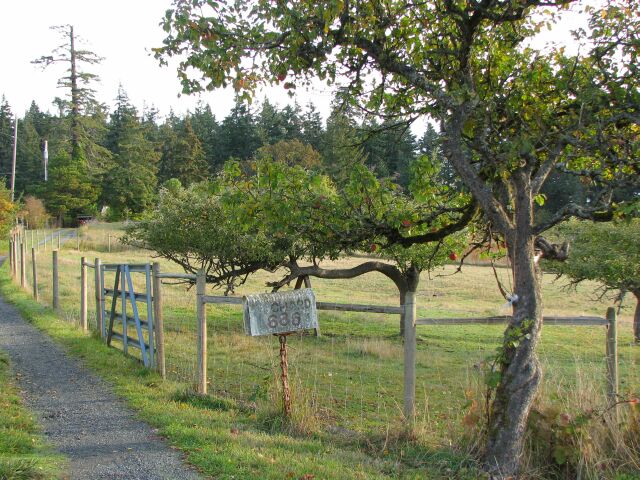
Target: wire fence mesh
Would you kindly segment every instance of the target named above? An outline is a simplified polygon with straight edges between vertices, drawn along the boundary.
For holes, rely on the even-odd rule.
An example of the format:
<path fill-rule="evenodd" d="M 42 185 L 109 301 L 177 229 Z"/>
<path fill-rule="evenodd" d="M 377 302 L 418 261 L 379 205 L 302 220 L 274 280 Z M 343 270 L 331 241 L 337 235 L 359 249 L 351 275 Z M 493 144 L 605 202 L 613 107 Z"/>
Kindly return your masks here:
<path fill-rule="evenodd" d="M 302 428 L 319 429 L 342 435 L 375 435 L 399 424 L 402 417 L 403 344 L 399 334 L 399 316 L 367 313 L 321 312 L 319 318 L 322 335 L 316 338 L 310 331 L 288 337 L 289 371 L 295 419 Z M 446 326 L 419 326 L 416 364 L 418 392 L 416 402 L 418 423 L 445 437 L 461 432 L 474 399 L 486 389 L 483 378 L 502 340 L 504 325 L 450 325 Z M 251 338 L 243 332 L 242 309 L 235 305 L 207 305 L 209 395 L 256 413 L 257 421 L 273 422 L 280 408 L 279 340 L 274 336 Z M 596 408 L 606 404 L 605 328 L 549 326 L 544 331 L 539 355 L 544 373 L 541 399 L 561 404 L 565 409 Z M 453 267 L 447 267 L 424 277 L 418 293 L 420 301 L 419 316 L 451 317 L 505 314 L 505 302 L 487 280 L 486 267 L 469 267 L 464 286 L 458 276 L 452 276 Z M 193 389 L 198 378 L 196 303 L 196 288 L 179 281 L 163 280 L 163 292 L 166 369 L 168 377 Z M 108 249 L 106 229 L 95 234 L 88 230 L 78 245 L 76 237 L 62 237 L 59 258 L 60 316 L 67 321 L 79 326 L 80 259 L 83 255 L 91 265 L 97 256 L 105 263 L 138 263 L 154 261 L 149 251 Z M 398 305 L 398 296 L 390 282 L 380 275 L 368 275 L 353 281 L 312 280 L 318 301 L 345 302 L 378 305 Z M 25 234 L 27 291 L 34 283 L 29 242 L 35 246 L 39 301 L 50 307 L 53 293 L 51 244 L 57 249 L 56 231 Z M 626 328 L 621 333 L 619 350 L 620 394 L 637 391 L 640 385 L 639 355 Z M 604 315 L 604 304 L 595 300 L 587 304 L 545 282 L 542 295 L 561 297 L 556 301 L 567 309 L 552 313 L 578 315 L 599 309 Z M 87 267 L 87 312 L 90 331 L 97 331 L 95 270 Z M 258 275 L 237 291 L 236 296 L 265 291 L 266 276 Z M 145 278 L 134 274 L 135 291 L 145 291 Z M 113 288 L 115 280 L 112 271 L 105 275 L 105 287 Z M 176 270 L 171 264 L 162 261 L 162 272 Z M 508 285 L 508 269 L 497 270 Z M 129 349 L 129 353 L 140 359 L 138 349 Z M 143 321 L 148 317 L 144 307 L 140 311 Z M 105 299 L 105 309 L 110 310 L 110 298 Z M 122 349 L 122 342 L 114 342 L 113 347 Z"/>

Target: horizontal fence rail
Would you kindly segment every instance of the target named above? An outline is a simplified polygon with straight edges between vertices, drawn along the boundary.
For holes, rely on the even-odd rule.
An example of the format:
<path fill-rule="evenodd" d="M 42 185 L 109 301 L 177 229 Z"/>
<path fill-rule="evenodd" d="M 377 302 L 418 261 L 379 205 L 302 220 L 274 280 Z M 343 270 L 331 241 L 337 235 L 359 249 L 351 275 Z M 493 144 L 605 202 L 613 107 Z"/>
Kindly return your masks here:
<path fill-rule="evenodd" d="M 367 313 L 399 314 L 403 314 L 403 307 L 397 306 L 381 306 L 373 305 L 351 304 L 346 304 L 326 302 L 316 302 L 316 307 L 318 310 L 333 311 L 341 311 Z M 201 298 L 204 303 L 217 304 L 242 305 L 244 299 L 241 297 L 217 296 L 205 295 Z"/>
<path fill-rule="evenodd" d="M 460 318 L 420 318 L 416 320 L 416 325 L 456 325 L 479 324 L 501 324 L 511 321 L 512 316 L 496 316 L 492 317 Z M 543 323 L 547 325 L 584 326 L 604 326 L 609 325 L 609 321 L 605 318 L 589 316 L 568 317 L 550 316 L 544 316 Z"/>
<path fill-rule="evenodd" d="M 197 278 L 197 275 L 193 274 L 168 273 L 158 273 L 155 278 L 164 279 L 179 279 L 194 280 L 194 282 Z"/>

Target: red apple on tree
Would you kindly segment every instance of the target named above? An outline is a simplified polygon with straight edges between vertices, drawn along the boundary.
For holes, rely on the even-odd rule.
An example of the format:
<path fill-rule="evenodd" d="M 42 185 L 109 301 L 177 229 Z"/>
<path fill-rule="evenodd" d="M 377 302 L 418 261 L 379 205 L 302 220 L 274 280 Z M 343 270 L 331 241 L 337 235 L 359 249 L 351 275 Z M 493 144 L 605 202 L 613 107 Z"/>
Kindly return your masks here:
<path fill-rule="evenodd" d="M 402 226 L 405 227 L 409 227 L 413 224 L 412 223 L 411 221 L 407 219 L 403 219 L 401 222 Z"/>
<path fill-rule="evenodd" d="M 278 81 L 284 81 L 286 78 L 286 73 L 279 73 L 277 76 Z"/>
<path fill-rule="evenodd" d="M 456 261 L 458 257 L 456 253 L 456 252 L 450 252 L 449 255 L 449 259 L 453 261 Z"/>

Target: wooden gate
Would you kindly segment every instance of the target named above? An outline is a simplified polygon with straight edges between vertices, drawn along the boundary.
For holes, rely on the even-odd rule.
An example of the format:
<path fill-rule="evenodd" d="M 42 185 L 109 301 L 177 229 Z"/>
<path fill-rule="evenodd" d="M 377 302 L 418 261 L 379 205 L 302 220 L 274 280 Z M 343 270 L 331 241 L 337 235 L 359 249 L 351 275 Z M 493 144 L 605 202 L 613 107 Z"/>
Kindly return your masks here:
<path fill-rule="evenodd" d="M 111 345 L 113 338 L 121 341 L 123 345 L 123 353 L 128 354 L 129 347 L 134 347 L 140 350 L 142 361 L 146 367 L 151 368 L 155 367 L 155 342 L 152 299 L 151 264 L 103 264 L 100 269 L 101 281 L 103 288 L 103 298 L 111 297 L 111 309 L 103 313 L 109 317 L 108 323 L 103 321 L 104 328 L 103 335 L 107 340 L 107 344 Z M 143 292 L 135 292 L 131 273 L 144 274 L 145 287 Z M 115 272 L 114 289 L 105 288 L 105 272 Z M 146 304 L 146 319 L 141 319 L 139 303 Z M 135 326 L 136 338 L 129 336 L 129 326 Z M 121 325 L 121 334 L 113 329 Z M 131 317 L 128 313 L 128 304 L 131 310 Z M 118 312 L 118 303 L 121 304 Z"/>

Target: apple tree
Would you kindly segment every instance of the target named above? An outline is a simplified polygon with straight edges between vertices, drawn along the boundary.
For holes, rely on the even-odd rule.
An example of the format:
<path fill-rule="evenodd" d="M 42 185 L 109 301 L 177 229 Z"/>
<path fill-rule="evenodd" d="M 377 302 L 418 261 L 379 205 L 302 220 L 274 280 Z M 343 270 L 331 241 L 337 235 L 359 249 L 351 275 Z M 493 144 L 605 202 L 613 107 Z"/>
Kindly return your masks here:
<path fill-rule="evenodd" d="M 461 232 L 478 210 L 469 195 L 446 189 L 435 188 L 424 181 L 427 170 L 437 175 L 437 169 L 427 156 L 416 164 L 421 178 L 413 183 L 411 192 L 403 194 L 394 183 L 379 180 L 363 165 L 354 166 L 348 182 L 340 188 L 325 174 L 282 162 L 257 159 L 249 170 L 233 160 L 226 163 L 223 173 L 211 181 L 185 188 L 173 184 L 161 191 L 158 204 L 143 220 L 131 226 L 125 241 L 153 250 L 192 273 L 204 268 L 208 282 L 229 292 L 259 270 L 282 271 L 281 279 L 269 285 L 276 290 L 301 277 L 352 278 L 371 272 L 379 272 L 391 279 L 399 290 L 401 305 L 407 293 L 416 294 L 420 272 L 444 263 L 452 251 L 462 251 L 467 246 L 467 236 Z M 371 258 L 352 268 L 323 268 L 322 262 L 366 251 Z"/>
<path fill-rule="evenodd" d="M 497 357 L 500 379 L 492 402 L 484 458 L 486 470 L 498 479 L 518 475 L 528 415 L 543 374 L 536 353 L 542 326 L 539 258 L 566 258 L 567 248 L 549 243 L 541 234 L 569 217 L 609 220 L 619 211 L 630 212 L 632 207 L 610 203 L 617 188 L 638 189 L 638 141 L 640 94 L 638 88 L 638 57 L 640 26 L 637 1 L 611 1 L 597 10 L 589 10 L 589 26 L 577 32 L 575 41 L 584 44 L 578 55 L 569 55 L 561 48 L 534 49 L 531 39 L 564 8 L 576 3 L 569 0 L 437 0 L 431 3 L 400 0 L 246 1 L 176 0 L 162 22 L 167 36 L 155 53 L 162 63 L 172 56 L 180 60 L 178 72 L 185 94 L 232 85 L 243 98 L 251 98 L 260 84 L 281 84 L 290 91 L 315 76 L 339 87 L 343 102 L 400 123 L 427 117 L 440 123 L 443 155 L 484 213 L 488 229 L 505 240 L 514 270 L 513 315 Z M 539 219 L 536 205 L 544 201 L 541 189 L 553 171 L 576 175 L 592 187 L 586 203 L 569 203 Z"/>

